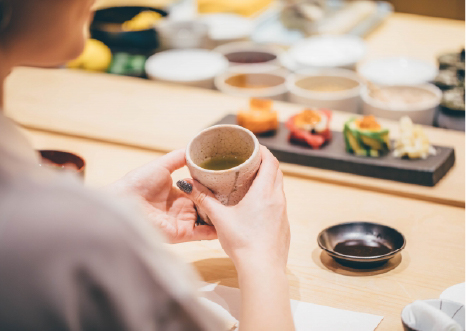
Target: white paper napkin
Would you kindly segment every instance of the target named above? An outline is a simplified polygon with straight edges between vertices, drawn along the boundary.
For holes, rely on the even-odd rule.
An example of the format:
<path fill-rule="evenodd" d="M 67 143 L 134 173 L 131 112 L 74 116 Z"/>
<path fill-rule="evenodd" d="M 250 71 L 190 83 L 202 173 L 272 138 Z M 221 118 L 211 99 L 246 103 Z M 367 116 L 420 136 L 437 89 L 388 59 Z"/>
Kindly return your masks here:
<path fill-rule="evenodd" d="M 292 311 L 296 328 L 297 331 L 374 331 L 384 317 L 380 316 L 344 310 L 293 300 L 291 300 Z M 200 289 L 201 295 L 218 304 L 230 312 L 233 317 L 239 320 L 240 308 L 240 290 L 215 284 L 203 283 L 204 284 Z"/>
<path fill-rule="evenodd" d="M 199 297 L 199 303 L 205 307 L 211 314 L 215 315 L 222 324 L 220 327 L 223 329 L 217 331 L 231 331 L 236 330 L 239 323 L 237 319 L 232 316 L 227 310 L 218 304 L 204 297 Z"/>
<path fill-rule="evenodd" d="M 430 305 L 423 301 L 418 300 L 406 307 L 403 312 L 403 320 L 409 327 L 424 331 L 463 331 L 463 328 L 449 316 L 442 311 Z"/>

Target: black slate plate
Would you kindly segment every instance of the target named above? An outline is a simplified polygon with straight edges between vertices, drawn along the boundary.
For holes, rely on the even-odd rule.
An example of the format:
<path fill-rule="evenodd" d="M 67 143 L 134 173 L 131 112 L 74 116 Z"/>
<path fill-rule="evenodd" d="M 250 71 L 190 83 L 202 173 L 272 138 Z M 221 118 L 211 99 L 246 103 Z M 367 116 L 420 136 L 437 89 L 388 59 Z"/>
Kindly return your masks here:
<path fill-rule="evenodd" d="M 292 144 L 288 140 L 289 129 L 281 122 L 275 135 L 258 137 L 260 143 L 270 149 L 277 159 L 283 162 L 355 174 L 359 175 L 427 186 L 434 186 L 449 170 L 455 162 L 454 148 L 434 146 L 437 152 L 436 156 L 429 156 L 426 160 L 420 159 L 413 160 L 396 158 L 391 154 L 377 158 L 356 156 L 346 152 L 344 139 L 342 132 L 333 131 L 333 139 L 320 149 L 314 150 L 308 147 Z M 236 115 L 228 115 L 215 124 L 236 124 Z"/>

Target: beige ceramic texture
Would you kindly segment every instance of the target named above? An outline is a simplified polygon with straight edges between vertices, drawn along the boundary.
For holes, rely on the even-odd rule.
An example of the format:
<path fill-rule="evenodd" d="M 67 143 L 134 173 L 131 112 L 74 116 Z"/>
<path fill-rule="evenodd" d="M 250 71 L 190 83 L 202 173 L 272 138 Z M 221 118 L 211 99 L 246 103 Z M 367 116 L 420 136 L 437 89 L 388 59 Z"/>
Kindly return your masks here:
<path fill-rule="evenodd" d="M 360 92 L 362 86 L 362 82 L 354 71 L 343 69 L 322 69 L 320 70 L 312 69 L 299 70 L 293 74 L 288 76 L 287 81 L 287 85 L 289 92 L 289 101 L 311 107 L 324 108 L 333 110 L 346 111 L 352 113 L 360 113 L 360 107 L 361 103 Z M 302 86 L 318 86 L 319 84 L 332 85 L 342 85 L 347 87 L 345 90 L 329 92 L 317 92 Z"/>
<path fill-rule="evenodd" d="M 261 160 L 260 146 L 258 140 L 252 132 L 242 127 L 235 125 L 218 125 L 206 129 L 200 132 L 188 145 L 186 152 L 186 157 L 187 165 L 192 177 L 211 190 L 219 201 L 225 205 L 235 205 L 244 197 L 252 183 L 260 166 Z M 209 170 L 199 167 L 203 162 L 212 157 L 224 155 L 232 155 L 247 158 L 245 162 L 233 168 L 224 170 Z M 200 214 L 203 219 L 208 222 L 208 220 L 201 210 Z"/>
<path fill-rule="evenodd" d="M 215 77 L 214 84 L 217 89 L 223 93 L 235 96 L 253 98 L 264 98 L 281 101 L 286 101 L 288 92 L 286 84 L 286 73 L 282 72 L 256 72 L 254 68 L 250 68 L 243 65 L 233 71 L 229 70 Z M 240 87 L 231 85 L 231 82 L 237 80 L 240 82 L 244 81 L 248 84 L 261 86 L 263 87 Z"/>
<path fill-rule="evenodd" d="M 416 85 L 415 88 L 422 89 L 429 91 L 435 96 L 432 100 L 417 104 L 402 106 L 390 106 L 371 97 L 367 87 L 362 89 L 361 96 L 363 102 L 362 113 L 365 115 L 373 115 L 377 117 L 385 118 L 393 120 L 399 120 L 403 117 L 408 115 L 414 123 L 425 125 L 433 125 L 436 110 L 440 103 L 441 102 L 442 94 L 441 90 L 433 84 L 424 84 L 422 85 Z M 391 85 L 395 87 L 402 87 L 411 88 L 414 86 L 406 85 Z"/>

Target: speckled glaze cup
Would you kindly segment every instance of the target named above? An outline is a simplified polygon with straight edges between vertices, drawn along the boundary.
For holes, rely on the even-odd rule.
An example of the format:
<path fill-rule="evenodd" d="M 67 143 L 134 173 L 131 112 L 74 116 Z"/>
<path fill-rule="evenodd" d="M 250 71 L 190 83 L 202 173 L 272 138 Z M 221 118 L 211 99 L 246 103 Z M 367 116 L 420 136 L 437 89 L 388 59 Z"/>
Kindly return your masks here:
<path fill-rule="evenodd" d="M 188 167 L 192 177 L 211 190 L 219 201 L 225 205 L 235 205 L 244 197 L 252 183 L 260 166 L 261 160 L 260 146 L 258 140 L 252 132 L 240 126 L 234 125 L 216 125 L 202 131 L 190 141 L 186 150 L 186 159 Z M 225 156 L 230 155 L 241 157 L 247 160 L 236 167 L 224 170 L 211 170 L 205 169 L 200 166 L 203 162 L 212 157 L 221 156 Z M 210 224 L 210 220 L 199 209 L 199 213 L 205 222 Z"/>

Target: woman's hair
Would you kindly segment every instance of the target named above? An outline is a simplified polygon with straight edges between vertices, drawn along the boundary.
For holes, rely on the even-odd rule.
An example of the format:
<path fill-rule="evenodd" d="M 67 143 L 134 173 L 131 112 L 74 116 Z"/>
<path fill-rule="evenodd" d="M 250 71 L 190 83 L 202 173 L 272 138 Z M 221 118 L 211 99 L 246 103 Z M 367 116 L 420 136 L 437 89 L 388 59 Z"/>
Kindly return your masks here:
<path fill-rule="evenodd" d="M 12 9 L 11 5 L 10 0 L 0 0 L 0 32 L 8 25 L 11 18 Z"/>

